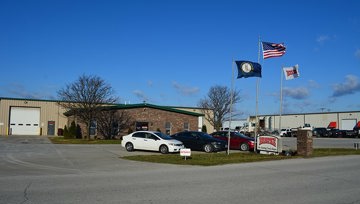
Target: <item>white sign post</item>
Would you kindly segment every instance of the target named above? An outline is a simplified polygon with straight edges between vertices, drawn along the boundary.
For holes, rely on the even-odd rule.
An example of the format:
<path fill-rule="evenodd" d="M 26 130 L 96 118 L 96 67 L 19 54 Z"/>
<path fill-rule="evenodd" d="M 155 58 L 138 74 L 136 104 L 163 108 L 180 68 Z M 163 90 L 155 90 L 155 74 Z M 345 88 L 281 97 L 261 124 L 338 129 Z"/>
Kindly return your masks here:
<path fill-rule="evenodd" d="M 188 159 L 186 158 L 191 156 L 191 149 L 180 149 L 180 156 L 183 156 L 185 160 Z"/>

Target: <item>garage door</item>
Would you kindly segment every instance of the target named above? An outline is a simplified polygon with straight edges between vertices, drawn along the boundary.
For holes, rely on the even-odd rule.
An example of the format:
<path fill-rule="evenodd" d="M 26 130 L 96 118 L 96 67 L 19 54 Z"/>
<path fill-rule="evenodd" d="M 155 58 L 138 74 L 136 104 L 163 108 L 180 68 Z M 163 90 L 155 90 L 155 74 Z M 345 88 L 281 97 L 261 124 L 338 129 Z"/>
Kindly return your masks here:
<path fill-rule="evenodd" d="M 40 135 L 40 108 L 15 107 L 11 107 L 10 114 L 10 133 L 13 135 Z"/>
<path fill-rule="evenodd" d="M 353 130 L 353 129 L 356 124 L 356 119 L 344 119 L 342 120 L 341 129 L 344 130 Z"/>

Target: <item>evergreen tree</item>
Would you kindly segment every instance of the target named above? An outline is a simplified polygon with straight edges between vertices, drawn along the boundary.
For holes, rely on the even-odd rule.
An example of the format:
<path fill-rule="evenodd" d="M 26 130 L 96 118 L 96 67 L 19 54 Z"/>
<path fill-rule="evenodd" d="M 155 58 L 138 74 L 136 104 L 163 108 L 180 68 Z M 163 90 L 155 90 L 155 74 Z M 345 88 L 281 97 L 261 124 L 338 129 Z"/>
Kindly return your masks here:
<path fill-rule="evenodd" d="M 69 138 L 69 132 L 67 126 L 65 125 L 63 134 L 64 138 Z"/>
<path fill-rule="evenodd" d="M 75 121 L 72 121 L 72 122 L 69 128 L 69 138 L 76 138 L 77 133 L 77 129 L 76 126 Z"/>
<path fill-rule="evenodd" d="M 206 125 L 203 125 L 202 128 L 202 132 L 207 133 L 207 129 Z"/>

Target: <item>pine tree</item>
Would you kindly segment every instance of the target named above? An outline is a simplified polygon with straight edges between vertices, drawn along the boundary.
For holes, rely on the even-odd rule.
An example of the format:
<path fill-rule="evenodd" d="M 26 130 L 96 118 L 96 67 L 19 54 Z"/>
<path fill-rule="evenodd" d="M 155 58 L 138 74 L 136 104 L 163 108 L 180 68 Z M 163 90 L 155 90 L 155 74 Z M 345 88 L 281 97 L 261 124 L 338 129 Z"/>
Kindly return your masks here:
<path fill-rule="evenodd" d="M 202 128 L 202 132 L 207 133 L 207 129 L 206 125 L 203 125 Z"/>
<path fill-rule="evenodd" d="M 76 125 L 74 121 L 73 120 L 69 128 L 69 137 L 72 138 L 76 138 L 77 132 L 77 130 Z"/>
<path fill-rule="evenodd" d="M 69 132 L 67 126 L 65 125 L 63 133 L 64 138 L 69 138 Z"/>

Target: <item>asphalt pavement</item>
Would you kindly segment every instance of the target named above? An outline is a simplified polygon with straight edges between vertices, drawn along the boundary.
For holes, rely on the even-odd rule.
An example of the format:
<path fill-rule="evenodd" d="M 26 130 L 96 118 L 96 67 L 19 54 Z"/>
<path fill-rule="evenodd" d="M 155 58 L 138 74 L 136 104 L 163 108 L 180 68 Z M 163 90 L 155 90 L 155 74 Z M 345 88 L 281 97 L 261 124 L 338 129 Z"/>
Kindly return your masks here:
<path fill-rule="evenodd" d="M 0 136 L 0 203 L 34 203 L 38 204 L 47 203 L 169 203 L 265 203 L 346 203 L 360 204 L 360 178 L 358 174 L 360 167 L 360 156 L 344 156 L 309 159 L 300 159 L 225 165 L 208 167 L 161 164 L 123 160 L 121 156 L 140 154 L 160 154 L 155 152 L 147 152 L 143 151 L 127 152 L 119 145 L 58 145 L 50 143 L 47 137 L 41 136 Z M 314 145 L 324 144 L 352 148 L 352 142 L 360 140 L 330 140 L 314 140 Z M 295 138 L 287 138 L 285 143 L 293 144 Z"/>

